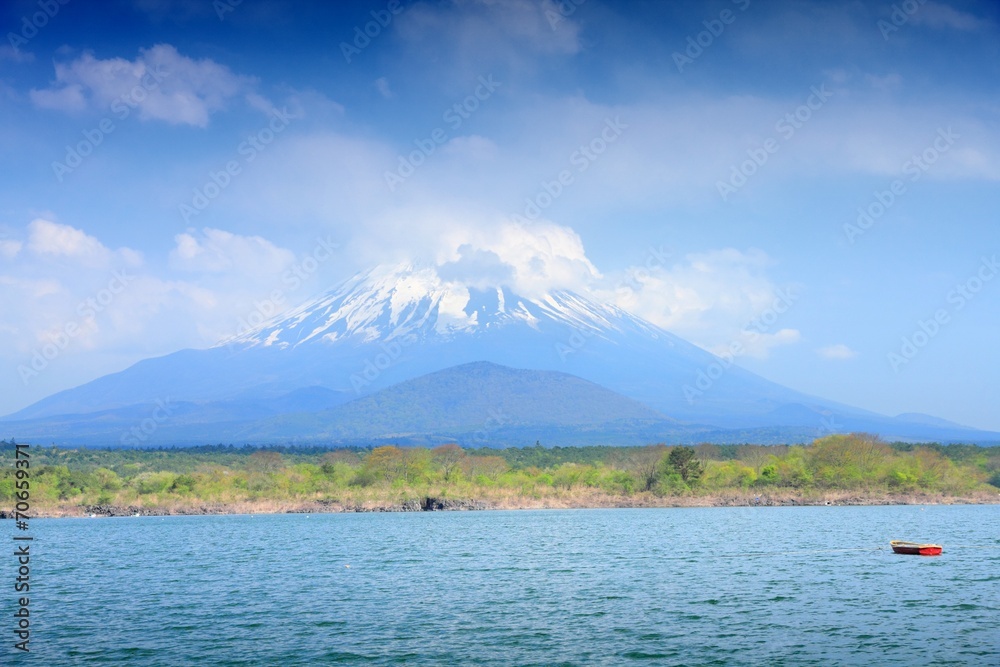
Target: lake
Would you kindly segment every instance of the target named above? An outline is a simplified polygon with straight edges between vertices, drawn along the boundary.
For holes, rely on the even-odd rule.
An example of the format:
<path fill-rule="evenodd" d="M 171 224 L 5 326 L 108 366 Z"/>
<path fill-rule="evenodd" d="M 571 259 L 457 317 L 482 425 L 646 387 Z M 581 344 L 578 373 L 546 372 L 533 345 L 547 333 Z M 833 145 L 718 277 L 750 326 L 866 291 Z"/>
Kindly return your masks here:
<path fill-rule="evenodd" d="M 5 612 L 3 663 L 46 665 L 524 665 L 869 665 L 873 664 L 1000 665 L 1000 506 L 898 506 L 888 507 L 692 508 L 607 510 L 447 512 L 392 514 L 260 515 L 33 520 L 30 656 L 12 650 L 12 615 Z M 944 543 L 941 557 L 897 556 L 887 549 L 892 538 Z M 14 593 L 5 582 L 4 609 L 14 610 Z M 1 569 L 11 581 L 15 567 L 8 561 Z"/>

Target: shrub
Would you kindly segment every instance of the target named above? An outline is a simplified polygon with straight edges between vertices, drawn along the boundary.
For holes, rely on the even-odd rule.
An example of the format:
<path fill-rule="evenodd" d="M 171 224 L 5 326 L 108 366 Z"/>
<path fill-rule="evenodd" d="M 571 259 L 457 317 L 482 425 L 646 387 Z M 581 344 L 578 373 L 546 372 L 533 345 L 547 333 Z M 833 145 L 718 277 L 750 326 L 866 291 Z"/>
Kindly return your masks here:
<path fill-rule="evenodd" d="M 155 494 L 164 492 L 172 486 L 177 477 L 174 473 L 164 471 L 155 473 L 143 473 L 137 476 L 133 479 L 133 483 L 139 494 Z"/>

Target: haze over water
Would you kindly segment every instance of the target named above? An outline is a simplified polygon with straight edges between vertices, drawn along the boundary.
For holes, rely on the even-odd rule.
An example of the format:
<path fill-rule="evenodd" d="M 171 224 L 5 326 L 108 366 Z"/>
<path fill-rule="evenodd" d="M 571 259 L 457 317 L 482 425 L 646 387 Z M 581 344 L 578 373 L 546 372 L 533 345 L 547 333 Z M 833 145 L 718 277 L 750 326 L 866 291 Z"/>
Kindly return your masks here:
<path fill-rule="evenodd" d="M 607 665 L 716 664 L 720 665 L 895 664 L 983 665 L 1000 663 L 1000 524 L 998 506 L 731 508 L 167 517 L 39 520 L 32 560 L 32 664 L 237 665 Z M 887 549 L 891 538 L 938 541 L 946 546 L 939 558 L 896 556 Z"/>

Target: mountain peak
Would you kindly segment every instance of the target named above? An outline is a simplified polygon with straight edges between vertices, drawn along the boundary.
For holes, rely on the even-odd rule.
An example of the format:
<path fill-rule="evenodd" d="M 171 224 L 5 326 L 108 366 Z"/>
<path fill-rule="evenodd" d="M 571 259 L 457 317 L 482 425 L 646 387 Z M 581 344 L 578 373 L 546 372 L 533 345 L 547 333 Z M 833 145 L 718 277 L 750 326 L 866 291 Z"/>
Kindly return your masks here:
<path fill-rule="evenodd" d="M 608 330 L 618 330 L 627 319 L 629 327 L 655 328 L 613 306 L 600 304 L 573 292 L 555 291 L 531 298 L 518 295 L 505 285 L 473 285 L 459 280 L 442 278 L 436 267 L 411 264 L 382 265 L 355 275 L 321 296 L 247 331 L 221 342 L 217 346 L 274 346 L 284 348 L 316 343 L 334 344 L 348 339 L 360 344 L 412 337 L 420 339 L 453 337 L 464 334 L 474 335 L 505 327 L 529 327 L 537 330 L 543 321 L 600 336 Z"/>

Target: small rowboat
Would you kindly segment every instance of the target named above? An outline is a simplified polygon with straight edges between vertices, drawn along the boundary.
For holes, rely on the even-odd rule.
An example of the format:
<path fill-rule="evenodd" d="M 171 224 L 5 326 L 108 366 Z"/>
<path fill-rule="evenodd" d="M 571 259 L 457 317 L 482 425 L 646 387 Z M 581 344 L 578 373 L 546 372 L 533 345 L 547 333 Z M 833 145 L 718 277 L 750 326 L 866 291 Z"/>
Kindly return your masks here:
<path fill-rule="evenodd" d="M 925 544 L 895 540 L 890 542 L 893 551 L 898 554 L 932 556 L 941 554 L 943 550 L 942 545 L 932 544 Z"/>

